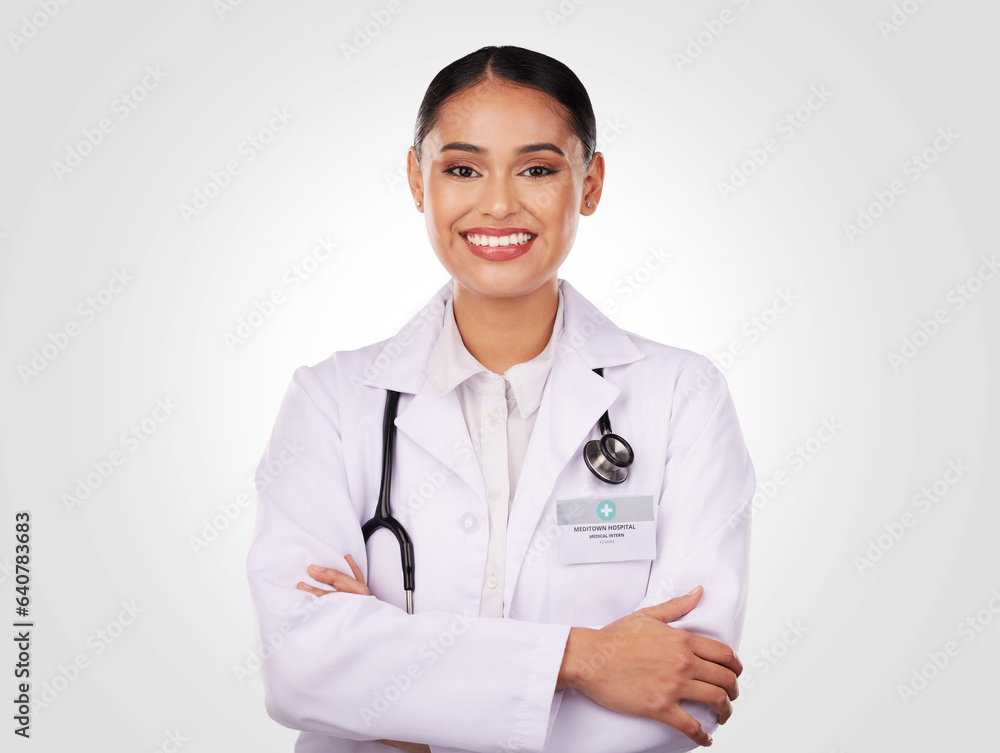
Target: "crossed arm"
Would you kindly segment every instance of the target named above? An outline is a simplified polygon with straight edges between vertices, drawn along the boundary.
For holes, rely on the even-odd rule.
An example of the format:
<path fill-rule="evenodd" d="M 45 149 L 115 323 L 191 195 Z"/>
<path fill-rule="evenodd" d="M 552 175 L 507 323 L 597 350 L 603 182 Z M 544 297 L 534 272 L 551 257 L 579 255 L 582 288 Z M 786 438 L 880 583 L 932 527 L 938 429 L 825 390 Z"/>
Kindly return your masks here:
<path fill-rule="evenodd" d="M 664 543 L 651 569 L 644 607 L 599 629 L 473 618 L 454 648 L 422 668 L 425 693 L 409 698 L 410 710 L 433 696 L 436 702 L 476 699 L 495 704 L 496 712 L 476 728 L 441 726 L 396 704 L 377 716 L 382 738 L 399 738 L 413 731 L 415 738 L 463 749 L 508 735 L 520 745 L 562 753 L 583 739 L 595 750 L 621 750 L 625 733 L 629 751 L 680 750 L 710 743 L 709 732 L 729 718 L 742 666 L 734 654 L 742 629 L 749 561 L 749 503 L 756 482 L 724 380 L 693 389 L 675 408 L 659 509 L 657 540 Z M 346 561 L 353 574 L 310 570 L 314 584 L 332 588 L 292 587 L 308 563 L 342 563 L 345 552 L 364 553 L 358 521 L 362 515 L 352 498 L 342 466 L 328 459 L 344 456 L 337 409 L 311 370 L 303 368 L 292 381 L 261 464 L 266 469 L 293 440 L 303 448 L 293 467 L 281 474 L 258 476 L 259 503 L 255 536 L 247 562 L 260 637 L 281 640 L 284 647 L 262 664 L 267 712 L 280 724 L 304 731 L 364 740 L 371 724 L 354 713 L 350 703 L 379 690 L 378 679 L 399 670 L 391 655 L 366 653 L 362 663 L 352 645 L 374 645 L 392 635 L 411 656 L 448 628 L 453 615 L 435 612 L 410 616 L 370 596 L 355 562 Z M 451 679 L 471 667 L 498 682 L 473 688 L 456 688 Z M 319 655 L 314 651 L 333 631 L 344 639 Z M 406 750 L 429 751 L 428 746 L 385 741 Z M 699 371 L 693 369 L 677 381 L 694 384 Z M 333 541 L 316 536 L 317 530 L 338 532 Z M 682 596 L 683 590 L 698 582 L 707 587 Z M 346 504 L 329 505 L 332 496 Z M 485 650 L 502 644 L 507 651 Z M 501 704 L 516 695 L 517 704 Z M 554 699 L 554 691 L 570 690 Z"/>
<path fill-rule="evenodd" d="M 680 706 L 682 700 L 703 702 L 717 712 L 719 724 L 724 724 L 732 714 L 732 702 L 738 695 L 737 677 L 742 673 L 742 664 L 731 648 L 715 640 L 668 625 L 695 608 L 704 590 L 699 586 L 686 595 L 639 610 L 600 629 L 574 627 L 570 631 L 555 690 L 573 688 L 607 709 L 634 716 L 644 717 L 670 725 L 701 746 L 712 745 L 712 738 L 698 722 Z M 363 573 L 349 553 L 346 558 L 353 575 L 333 569 L 310 565 L 309 574 L 314 580 L 331 586 L 332 590 L 320 589 L 300 581 L 296 587 L 320 597 L 340 592 L 370 596 Z M 379 739 L 384 744 L 413 753 L 431 753 L 429 745 Z M 611 657 L 599 665 L 590 658 L 595 656 Z"/>

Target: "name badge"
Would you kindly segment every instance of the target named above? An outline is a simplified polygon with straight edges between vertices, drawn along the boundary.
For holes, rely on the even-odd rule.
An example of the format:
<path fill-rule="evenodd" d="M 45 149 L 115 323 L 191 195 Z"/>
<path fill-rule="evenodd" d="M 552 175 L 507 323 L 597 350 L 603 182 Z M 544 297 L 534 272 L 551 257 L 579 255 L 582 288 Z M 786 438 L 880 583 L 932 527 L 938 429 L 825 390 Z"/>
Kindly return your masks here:
<path fill-rule="evenodd" d="M 656 554 L 655 537 L 654 504 L 653 495 L 625 496 L 592 497 L 557 500 L 557 544 L 560 564 L 592 563 L 655 559 Z"/>

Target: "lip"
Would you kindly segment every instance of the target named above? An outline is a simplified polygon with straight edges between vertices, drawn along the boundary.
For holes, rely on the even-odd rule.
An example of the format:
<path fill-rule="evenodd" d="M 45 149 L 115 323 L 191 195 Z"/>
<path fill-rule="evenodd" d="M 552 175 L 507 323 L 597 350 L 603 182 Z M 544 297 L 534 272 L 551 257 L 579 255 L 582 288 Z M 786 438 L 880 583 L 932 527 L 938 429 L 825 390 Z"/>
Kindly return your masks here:
<path fill-rule="evenodd" d="M 478 234 L 501 237 L 513 233 L 525 233 L 535 235 L 533 232 L 525 228 L 511 227 L 500 228 L 480 227 L 476 227 L 461 231 L 461 235 L 472 234 Z"/>
<path fill-rule="evenodd" d="M 479 258 L 489 261 L 509 261 L 525 254 L 532 246 L 537 235 L 527 229 L 510 227 L 501 229 L 484 227 L 478 227 L 462 231 L 460 234 L 470 251 Z M 468 241 L 467 234 L 474 234 L 500 237 L 516 233 L 526 233 L 532 235 L 531 240 L 521 245 L 507 246 L 477 246 Z"/>

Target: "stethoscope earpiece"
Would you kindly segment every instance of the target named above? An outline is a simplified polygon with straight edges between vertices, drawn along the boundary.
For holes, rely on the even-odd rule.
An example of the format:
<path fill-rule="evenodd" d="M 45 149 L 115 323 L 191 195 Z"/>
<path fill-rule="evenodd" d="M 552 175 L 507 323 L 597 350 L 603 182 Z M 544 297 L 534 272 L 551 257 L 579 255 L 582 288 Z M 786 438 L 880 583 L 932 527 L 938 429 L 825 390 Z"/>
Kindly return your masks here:
<path fill-rule="evenodd" d="M 601 437 L 587 442 L 584 447 L 583 454 L 585 463 L 594 475 L 606 483 L 619 484 L 628 478 L 628 467 L 634 462 L 634 453 L 628 442 L 621 436 L 612 432 L 609 415 L 606 410 L 599 421 Z M 594 372 L 603 377 L 602 368 L 595 368 Z"/>

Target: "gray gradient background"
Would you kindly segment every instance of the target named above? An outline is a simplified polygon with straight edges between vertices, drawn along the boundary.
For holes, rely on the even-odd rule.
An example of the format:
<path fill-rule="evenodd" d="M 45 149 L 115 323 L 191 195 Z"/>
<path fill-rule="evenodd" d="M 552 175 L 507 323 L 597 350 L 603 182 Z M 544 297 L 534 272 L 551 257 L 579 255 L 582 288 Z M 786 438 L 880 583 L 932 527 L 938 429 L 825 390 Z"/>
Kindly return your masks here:
<path fill-rule="evenodd" d="M 14 0 L 0 12 L 2 118 L 0 212 L 0 563 L 0 615 L 13 621 L 13 512 L 32 511 L 33 682 L 36 693 L 82 652 L 92 663 L 33 719 L 33 738 L 16 745 L 37 750 L 156 750 L 178 729 L 186 751 L 290 751 L 295 734 L 265 716 L 259 675 L 237 678 L 255 644 L 243 563 L 254 523 L 252 507 L 242 508 L 209 545 L 195 552 L 191 541 L 245 493 L 294 367 L 392 335 L 446 280 L 400 174 L 417 107 L 430 78 L 448 62 L 485 44 L 515 43 L 554 55 L 578 72 L 595 102 L 608 176 L 599 212 L 582 220 L 576 246 L 560 273 L 593 301 L 616 300 L 619 326 L 718 358 L 735 339 L 746 348 L 725 370 L 761 483 L 783 469 L 789 479 L 754 515 L 751 596 L 741 652 L 748 680 L 730 723 L 716 734 L 716 749 L 823 752 L 977 750 L 993 739 L 1000 619 L 986 608 L 1000 581 L 997 551 L 1000 280 L 993 279 L 959 312 L 946 302 L 950 291 L 996 252 L 998 5 L 984 0 L 928 1 L 887 39 L 877 25 L 893 14 L 892 2 L 688 2 L 652 3 L 588 0 L 554 24 L 559 3 L 408 1 L 362 52 L 348 60 L 340 49 L 386 2 L 244 2 L 221 18 L 211 2 L 70 2 L 16 52 L 9 39 L 40 4 Z M 775 122 L 824 84 L 833 95 L 738 192 L 724 200 L 716 185 L 775 129 Z M 27 385 L 19 370 L 122 267 L 135 279 Z M 908 188 L 864 235 L 850 243 L 842 227 L 896 177 Z M 886 356 L 940 307 L 952 317 L 906 367 L 894 371 Z M 287 298 L 248 341 L 231 353 L 222 337 L 275 287 Z M 178 208 L 232 158 L 243 169 L 202 214 L 185 223 Z M 51 165 L 105 116 L 115 127 L 73 173 L 58 181 Z M 62 497 L 116 447 L 125 460 L 90 498 L 69 514 Z M 905 705 L 897 688 L 950 640 L 961 649 L 942 672 Z M 238 155 L 239 144 L 282 106 L 295 117 L 250 163 Z M 903 165 L 948 126 L 961 138 L 912 185 Z M 860 572 L 854 559 L 908 510 L 916 521 L 873 567 Z M 735 18 L 693 63 L 680 69 L 673 56 L 727 7 Z M 168 77 L 123 121 L 111 110 L 115 100 L 158 64 Z M 971 469 L 925 515 L 911 499 L 945 472 L 951 459 Z M 122 445 L 121 434 L 151 415 L 158 397 L 179 406 L 134 453 Z M 319 237 L 331 237 L 339 249 L 293 292 L 284 274 L 311 253 Z M 787 289 L 798 299 L 753 343 L 742 327 Z M 830 417 L 844 427 L 799 469 L 786 458 Z M 117 616 L 124 600 L 143 610 L 99 656 L 94 635 Z M 615 288 L 640 269 L 655 247 L 671 255 L 627 301 Z M 14 693 L 14 643 L 0 634 L 2 697 Z M 966 644 L 956 626 L 979 613 L 982 629 Z M 13 738 L 12 707 L 0 735 Z"/>

